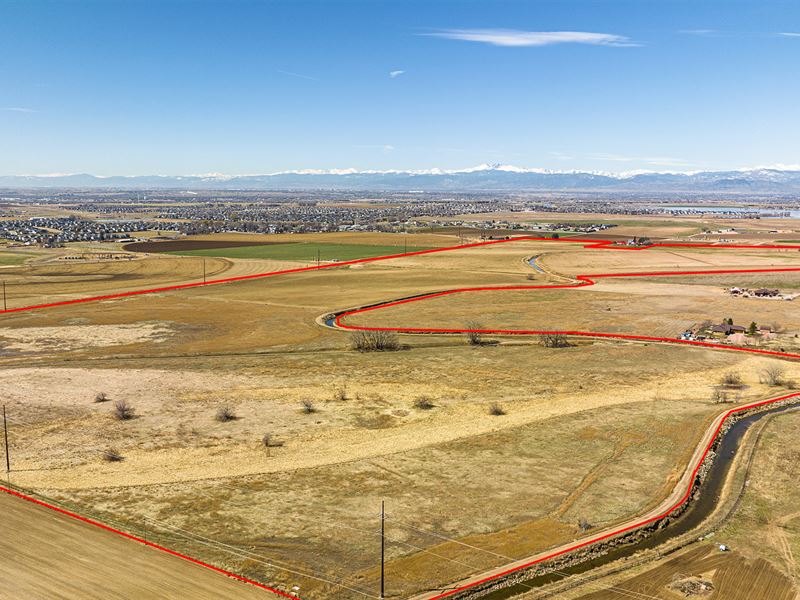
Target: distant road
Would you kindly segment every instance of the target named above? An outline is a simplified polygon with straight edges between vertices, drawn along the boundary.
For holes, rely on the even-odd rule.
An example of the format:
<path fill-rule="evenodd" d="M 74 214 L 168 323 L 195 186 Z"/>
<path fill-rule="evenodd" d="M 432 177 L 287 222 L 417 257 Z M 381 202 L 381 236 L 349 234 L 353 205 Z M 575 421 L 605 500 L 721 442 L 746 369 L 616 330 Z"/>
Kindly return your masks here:
<path fill-rule="evenodd" d="M 5 493 L 0 494 L 0 599 L 9 600 L 258 600 L 277 597 L 270 593 L 160 551 L 130 541 L 120 536 Z"/>

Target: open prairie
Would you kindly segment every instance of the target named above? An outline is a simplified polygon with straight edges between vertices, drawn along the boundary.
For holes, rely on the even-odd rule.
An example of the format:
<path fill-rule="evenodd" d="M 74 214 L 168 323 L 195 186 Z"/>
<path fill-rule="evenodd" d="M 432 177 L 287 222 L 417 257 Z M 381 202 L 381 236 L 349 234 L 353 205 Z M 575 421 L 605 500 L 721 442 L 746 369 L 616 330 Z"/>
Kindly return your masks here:
<path fill-rule="evenodd" d="M 464 336 L 400 335 L 396 352 L 352 351 L 348 332 L 324 326 L 324 316 L 344 309 L 458 287 L 564 284 L 580 274 L 800 266 L 798 253 L 654 248 L 638 251 L 584 248 L 579 243 L 526 240 L 262 277 L 255 279 L 1 315 L 0 345 L 13 463 L 9 481 L 81 512 L 260 581 L 288 589 L 299 585 L 301 598 L 377 597 L 380 502 L 387 502 L 387 596 L 405 598 L 579 537 L 582 531 L 618 523 L 657 504 L 675 486 L 706 427 L 722 410 L 717 393 L 724 373 L 737 372 L 743 380 L 728 399 L 736 403 L 776 396 L 784 387 L 763 382 L 762 370 L 781 364 L 786 385 L 800 377 L 798 363 L 765 356 L 667 344 L 577 339 L 568 348 L 544 348 L 536 336 L 487 336 L 482 344 L 469 345 Z M 352 324 L 455 327 L 477 319 L 488 328 L 570 328 L 672 337 L 702 319 L 782 323 L 781 341 L 790 351 L 800 328 L 793 302 L 729 298 L 715 282 L 616 278 L 582 289 L 495 291 L 452 295 L 355 315 Z M 15 268 L 14 301 L 31 303 L 196 281 L 203 258 L 146 255 L 124 261 L 28 264 Z M 215 278 L 309 266 L 307 261 L 208 257 L 205 266 Z M 397 247 L 399 236 L 333 234 L 324 243 Z M 422 234 L 407 236 L 408 247 L 441 247 L 458 243 L 453 236 Z M 132 419 L 114 419 L 119 400 L 133 408 Z M 780 274 L 796 283 L 798 274 Z"/>

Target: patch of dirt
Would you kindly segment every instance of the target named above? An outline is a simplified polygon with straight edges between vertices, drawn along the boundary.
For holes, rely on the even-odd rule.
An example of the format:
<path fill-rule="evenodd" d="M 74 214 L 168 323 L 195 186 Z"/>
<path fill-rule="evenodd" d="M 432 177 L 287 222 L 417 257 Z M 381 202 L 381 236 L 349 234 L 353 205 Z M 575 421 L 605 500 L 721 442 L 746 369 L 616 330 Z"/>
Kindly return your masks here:
<path fill-rule="evenodd" d="M 173 333 L 173 329 L 169 324 L 162 322 L 145 322 L 136 324 L 104 325 L 72 325 L 48 327 L 30 327 L 22 329 L 0 329 L 0 338 L 3 342 L 3 353 L 24 353 L 50 351 L 68 351 L 89 348 L 116 346 L 148 342 L 153 343 L 164 342 Z"/>

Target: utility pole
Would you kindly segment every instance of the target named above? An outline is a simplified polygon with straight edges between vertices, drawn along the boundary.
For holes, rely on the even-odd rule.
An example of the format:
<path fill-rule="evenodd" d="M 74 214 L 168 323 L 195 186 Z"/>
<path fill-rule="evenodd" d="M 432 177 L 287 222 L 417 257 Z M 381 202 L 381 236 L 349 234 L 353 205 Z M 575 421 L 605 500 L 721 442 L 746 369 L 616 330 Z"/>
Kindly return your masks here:
<path fill-rule="evenodd" d="M 380 599 L 385 599 L 385 501 L 382 501 L 381 506 L 381 559 L 380 592 Z"/>
<path fill-rule="evenodd" d="M 6 465 L 6 469 L 7 473 L 10 473 L 10 459 L 9 450 L 8 435 L 6 415 L 6 407 L 7 406 L 3 405 L 3 420 L 5 449 Z"/>
<path fill-rule="evenodd" d="M 205 257 L 202 261 L 203 271 L 203 282 L 206 283 L 206 264 Z"/>
<path fill-rule="evenodd" d="M 408 253 L 407 246 L 407 236 L 405 236 L 404 239 L 404 254 L 406 254 Z"/>
<path fill-rule="evenodd" d="M 317 267 L 321 266 L 320 265 L 320 250 L 318 247 L 317 252 Z"/>
<path fill-rule="evenodd" d="M 7 303 L 6 286 L 6 282 L 7 281 L 3 280 L 3 299 L 4 311 L 7 310 Z"/>

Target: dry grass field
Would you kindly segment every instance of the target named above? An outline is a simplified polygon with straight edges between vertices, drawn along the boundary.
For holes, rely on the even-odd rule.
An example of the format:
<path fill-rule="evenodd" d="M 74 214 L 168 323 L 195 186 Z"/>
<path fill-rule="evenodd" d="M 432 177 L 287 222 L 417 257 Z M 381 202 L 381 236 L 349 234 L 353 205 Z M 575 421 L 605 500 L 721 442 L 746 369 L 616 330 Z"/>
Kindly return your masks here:
<path fill-rule="evenodd" d="M 741 472 L 729 481 L 733 498 L 723 502 L 734 510 L 712 533 L 713 544 L 708 541 L 690 544 L 674 553 L 601 579 L 590 581 L 567 590 L 561 590 L 558 596 L 570 600 L 610 600 L 624 596 L 638 595 L 665 600 L 690 597 L 716 600 L 762 598 L 796 600 L 800 586 L 797 557 L 800 553 L 800 531 L 798 527 L 798 453 L 795 447 L 797 429 L 800 424 L 800 413 L 795 411 L 769 417 L 754 441 L 754 455 L 738 468 Z M 740 496 L 735 481 L 740 475 L 746 483 Z M 717 546 L 722 542 L 733 550 L 721 553 Z M 545 597 L 533 592 L 525 598 Z M 706 584 L 705 591 L 697 584 Z"/>
<path fill-rule="evenodd" d="M 685 266 L 798 264 L 797 254 L 701 252 L 583 250 L 579 244 L 517 242 L 78 305 L 0 316 L 0 362 L 11 427 L 12 481 L 170 546 L 265 582 L 300 587 L 300 596 L 314 600 L 377 597 L 378 515 L 381 499 L 388 505 L 387 595 L 399 599 L 579 536 L 579 518 L 596 527 L 612 524 L 656 504 L 674 484 L 706 425 L 722 408 L 711 400 L 722 374 L 733 369 L 745 377 L 734 401 L 766 398 L 779 392 L 760 381 L 759 372 L 774 359 L 695 348 L 583 340 L 568 348 L 546 349 L 533 338 L 498 338 L 495 345 L 469 346 L 461 336 L 401 336 L 397 352 L 361 353 L 349 349 L 349 334 L 320 326 L 315 319 L 332 311 L 426 292 L 466 286 L 544 284 L 558 277 L 535 271 L 525 260 L 533 256 L 557 274 L 647 270 Z M 619 280 L 580 290 L 486 293 L 425 301 L 353 318 L 353 322 L 454 325 L 478 318 L 488 326 L 516 328 L 564 326 L 673 336 L 691 320 L 732 316 L 739 320 L 781 320 L 789 335 L 800 330 L 792 304 L 726 298 L 717 283 Z M 13 267 L 15 299 L 67 298 L 197 280 L 198 257 L 145 256 L 127 262 L 74 264 L 52 263 Z M 287 261 L 206 258 L 206 265 L 225 277 L 287 268 Z M 325 242 L 397 246 L 397 236 L 336 234 Z M 433 247 L 453 244 L 458 238 L 428 234 L 408 237 L 409 246 Z M 118 400 L 133 406 L 134 418 L 117 421 L 113 416 Z M 783 363 L 788 378 L 800 379 L 798 363 Z M 225 422 L 216 417 L 222 407 L 233 413 Z M 491 405 L 499 404 L 506 415 L 490 415 Z M 103 460 L 110 449 L 123 460 Z"/>

